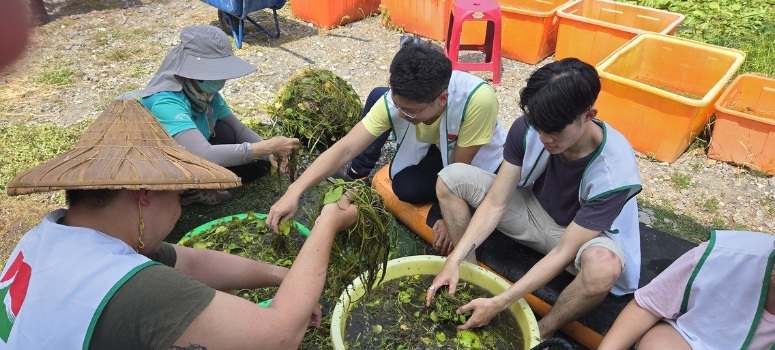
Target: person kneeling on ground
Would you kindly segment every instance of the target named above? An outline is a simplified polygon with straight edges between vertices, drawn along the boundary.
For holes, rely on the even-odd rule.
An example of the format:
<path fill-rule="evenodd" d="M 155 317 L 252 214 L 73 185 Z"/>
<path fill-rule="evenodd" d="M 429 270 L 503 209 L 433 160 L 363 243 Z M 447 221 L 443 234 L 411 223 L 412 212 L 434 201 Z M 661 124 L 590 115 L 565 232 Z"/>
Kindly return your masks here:
<path fill-rule="evenodd" d="M 297 138 L 275 137 L 264 141 L 259 135 L 239 121 L 219 92 L 227 80 L 244 76 L 255 71 L 255 67 L 233 54 L 229 38 L 219 29 L 213 26 L 203 25 L 186 27 L 181 30 L 180 43 L 167 54 L 160 67 L 142 92 L 140 102 L 156 117 L 179 144 L 190 151 L 231 170 L 241 177 L 243 183 L 248 183 L 268 173 L 270 166 L 276 166 L 273 154 L 281 158 L 281 168 L 299 142 Z M 233 198 L 227 190 L 200 190 L 183 193 L 181 204 L 186 205 L 195 203 L 213 205 L 227 202 Z"/>
<path fill-rule="evenodd" d="M 492 87 L 479 78 L 464 72 L 452 70 L 451 63 L 438 46 L 420 40 L 403 44 L 391 63 L 389 80 L 390 88 L 375 88 L 368 97 L 361 120 L 349 133 L 317 158 L 270 209 L 266 223 L 275 230 L 279 221 L 293 219 L 302 193 L 332 175 L 346 180 L 365 179 L 378 161 L 382 146 L 392 131 L 397 141 L 397 148 L 389 168 L 393 191 L 400 200 L 414 204 L 436 202 L 435 185 L 438 171 L 452 163 L 468 163 L 489 173 L 495 172 L 502 158 L 505 132 L 498 118 L 498 102 Z M 434 226 L 437 243 L 434 247 L 445 255 L 452 250 L 440 219 Z"/>
<path fill-rule="evenodd" d="M 656 349 L 704 349 L 772 349 L 775 344 L 775 294 L 773 268 L 775 257 L 775 236 L 766 233 L 727 231 L 711 231 L 710 240 L 699 245 L 681 256 L 647 285 L 635 292 L 634 298 L 619 315 L 598 349 L 603 350 L 628 349 L 639 339 L 637 348 L 641 350 Z"/>
<path fill-rule="evenodd" d="M 230 188 L 240 185 L 239 178 L 230 171 L 181 148 L 137 101 L 117 101 L 90 126 L 74 150 L 20 174 L 7 184 L 8 195 L 14 195 L 65 189 L 69 207 L 52 212 L 20 239 L 3 270 L 0 284 L 7 317 L 0 317 L 0 346 L 15 349 L 287 349 L 298 348 L 307 327 L 320 325 L 321 313 L 318 302 L 324 285 L 331 246 L 336 233 L 355 224 L 357 209 L 345 198 L 324 207 L 311 233 L 290 270 L 222 252 L 184 247 L 163 242 L 180 216 L 179 195 L 186 189 Z M 280 285 L 270 306 L 264 308 L 237 296 L 220 291 Z"/>
<path fill-rule="evenodd" d="M 637 288 L 640 275 L 640 245 L 636 195 L 641 189 L 635 154 L 625 137 L 604 122 L 594 119 L 598 111 L 594 106 L 600 89 L 600 80 L 594 67 L 575 58 L 568 58 L 545 65 L 532 74 L 520 95 L 520 106 L 525 115 L 516 120 L 509 131 L 504 149 L 504 160 L 497 175 L 463 164 L 453 164 L 440 172 L 436 188 L 443 216 L 456 247 L 427 292 L 427 304 L 431 302 L 438 288 L 448 284 L 452 294 L 458 281 L 458 265 L 465 260 L 476 263 L 475 250 L 496 228 L 512 239 L 546 255 L 506 291 L 492 298 L 477 299 L 460 308 L 461 312 L 474 311 L 462 328 L 485 326 L 496 314 L 526 295 L 546 284 L 565 269 L 577 276 L 561 293 L 550 312 L 538 322 L 541 338 L 546 339 L 562 326 L 578 318 L 602 302 L 609 291 L 619 295 L 633 292 Z M 468 206 L 478 208 L 472 217 Z"/>

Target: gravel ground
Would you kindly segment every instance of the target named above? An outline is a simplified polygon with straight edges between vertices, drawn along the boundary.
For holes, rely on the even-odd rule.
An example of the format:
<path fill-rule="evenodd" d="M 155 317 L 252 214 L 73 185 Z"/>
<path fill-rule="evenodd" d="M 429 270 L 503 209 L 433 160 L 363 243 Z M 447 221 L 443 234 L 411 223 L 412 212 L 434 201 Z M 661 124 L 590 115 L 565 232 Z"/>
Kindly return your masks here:
<path fill-rule="evenodd" d="M 112 98 L 126 91 L 143 87 L 152 75 L 166 52 L 177 43 L 179 28 L 195 24 L 217 24 L 216 9 L 202 2 L 186 0 L 107 0 L 52 0 L 45 2 L 53 21 L 34 30 L 30 46 L 23 59 L 0 73 L 0 123 L 55 123 L 64 125 L 96 117 Z M 223 94 L 233 107 L 245 117 L 267 118 L 261 105 L 270 103 L 275 93 L 291 77 L 306 66 L 329 69 L 351 83 L 363 100 L 372 87 L 386 85 L 389 65 L 402 33 L 382 27 L 377 15 L 331 30 L 321 30 L 294 17 L 287 3 L 279 13 L 282 36 L 272 41 L 248 24 L 243 48 L 236 54 L 258 67 L 258 72 L 227 83 Z M 686 152 L 673 164 L 657 162 L 642 156 L 638 158 L 644 188 L 639 199 L 671 209 L 702 225 L 718 228 L 733 228 L 775 232 L 775 178 L 750 173 L 739 166 L 710 160 L 701 151 Z M 500 103 L 500 117 L 507 128 L 519 115 L 518 94 L 529 74 L 539 67 L 503 58 L 501 84 L 496 90 Z M 67 71 L 72 72 L 70 83 L 55 88 L 45 82 L 48 77 Z M 649 209 L 641 211 L 641 220 L 650 225 L 662 220 Z M 270 12 L 255 13 L 260 23 L 270 23 Z M 489 80 L 492 76 L 484 71 L 480 76 Z"/>

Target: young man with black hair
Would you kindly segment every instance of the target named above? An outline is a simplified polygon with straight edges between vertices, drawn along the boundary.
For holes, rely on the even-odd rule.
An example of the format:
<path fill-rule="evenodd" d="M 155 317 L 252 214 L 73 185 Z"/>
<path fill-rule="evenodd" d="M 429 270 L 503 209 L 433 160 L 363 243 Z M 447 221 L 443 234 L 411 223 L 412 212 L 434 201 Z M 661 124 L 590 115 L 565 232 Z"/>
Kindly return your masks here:
<path fill-rule="evenodd" d="M 284 196 L 272 206 L 266 221 L 275 230 L 279 221 L 293 218 L 301 195 L 305 191 L 343 168 L 357 170 L 359 174 L 350 174 L 355 178 L 367 176 L 375 165 L 383 144 L 392 132 L 397 144 L 396 152 L 390 164 L 390 173 L 393 191 L 400 200 L 415 204 L 429 203 L 436 200 L 435 186 L 438 172 L 447 165 L 454 163 L 468 164 L 492 174 L 501 162 L 505 132 L 498 118 L 498 103 L 493 88 L 481 79 L 465 72 L 453 71 L 449 60 L 438 47 L 428 42 L 407 41 L 396 54 L 390 66 L 390 88 L 375 88 L 367 100 L 362 120 L 342 139 L 325 152 L 289 187 Z M 443 224 L 440 219 L 433 228 L 438 237 L 446 236 Z M 450 245 L 441 241 L 436 246 L 444 255 L 451 251 Z M 344 167 L 353 159 L 353 167 Z"/>
<path fill-rule="evenodd" d="M 444 219 L 455 248 L 426 294 L 428 305 L 441 285 L 449 285 L 452 294 L 458 281 L 458 265 L 465 260 L 476 262 L 474 251 L 496 228 L 513 239 L 546 255 L 506 291 L 492 298 L 477 299 L 457 310 L 475 312 L 461 328 L 485 326 L 496 314 L 527 294 L 538 289 L 566 269 L 577 276 L 559 296 L 553 308 L 539 323 L 540 336 L 545 340 L 564 325 L 578 318 L 599 304 L 610 291 L 619 295 L 633 292 L 638 286 L 640 271 L 640 247 L 636 195 L 641 188 L 634 152 L 625 137 L 602 121 L 594 119 L 597 113 L 594 103 L 600 90 L 600 81 L 595 68 L 572 57 L 548 64 L 532 74 L 520 95 L 520 107 L 526 115 L 516 120 L 509 131 L 504 149 L 504 159 L 497 176 L 466 165 L 451 165 L 440 172 L 436 188 Z M 469 205 L 480 209 L 471 217 Z"/>

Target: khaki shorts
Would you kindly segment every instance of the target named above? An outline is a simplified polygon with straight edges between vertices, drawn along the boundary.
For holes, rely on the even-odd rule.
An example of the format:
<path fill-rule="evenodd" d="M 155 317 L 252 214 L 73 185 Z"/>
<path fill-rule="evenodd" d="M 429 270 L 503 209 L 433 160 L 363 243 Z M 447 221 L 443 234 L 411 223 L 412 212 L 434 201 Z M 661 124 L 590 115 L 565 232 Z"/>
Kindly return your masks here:
<path fill-rule="evenodd" d="M 519 187 L 511 199 L 496 228 L 503 233 L 518 242 L 536 251 L 545 255 L 557 245 L 566 228 L 557 224 L 542 207 L 530 188 Z M 456 196 L 465 200 L 471 207 L 478 208 L 495 179 L 495 175 L 479 168 L 461 163 L 455 163 L 445 167 L 438 175 Z M 605 248 L 613 252 L 619 259 L 622 265 L 622 272 L 625 267 L 625 253 L 621 246 L 609 238 L 602 232 L 598 237 L 592 239 L 584 244 L 578 251 L 573 265 L 569 265 L 566 270 L 575 275 L 579 273 L 581 254 L 589 247 L 596 246 Z"/>

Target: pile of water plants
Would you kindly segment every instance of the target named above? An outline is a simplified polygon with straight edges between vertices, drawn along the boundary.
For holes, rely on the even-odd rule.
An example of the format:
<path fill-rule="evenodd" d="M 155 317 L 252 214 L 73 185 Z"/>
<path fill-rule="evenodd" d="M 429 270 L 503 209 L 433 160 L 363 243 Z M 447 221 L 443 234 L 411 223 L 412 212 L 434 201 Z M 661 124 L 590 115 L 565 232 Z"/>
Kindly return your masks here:
<path fill-rule="evenodd" d="M 345 334 L 345 342 L 348 349 L 431 349 L 435 348 L 452 349 L 524 349 L 524 342 L 515 317 L 508 311 L 501 312 L 485 327 L 458 331 L 457 326 L 466 322 L 471 313 L 456 314 L 456 310 L 476 298 L 493 296 L 487 290 L 465 281 L 458 284 L 455 295 L 450 295 L 444 286 L 437 294 L 430 308 L 426 306 L 426 287 L 432 283 L 434 275 L 418 275 L 405 276 L 387 281 L 372 291 L 371 295 L 363 297 L 356 301 L 348 316 Z"/>
<path fill-rule="evenodd" d="M 268 106 L 268 112 L 277 130 L 276 134 L 288 137 L 296 137 L 300 139 L 300 148 L 304 149 L 321 151 L 326 149 L 346 134 L 359 121 L 362 108 L 360 98 L 349 83 L 332 72 L 327 70 L 308 67 L 289 80 L 275 97 L 272 105 Z"/>

